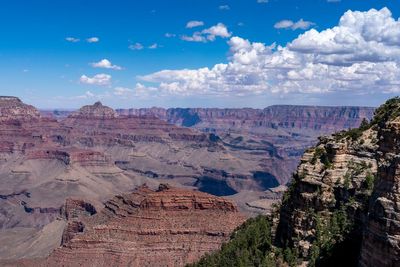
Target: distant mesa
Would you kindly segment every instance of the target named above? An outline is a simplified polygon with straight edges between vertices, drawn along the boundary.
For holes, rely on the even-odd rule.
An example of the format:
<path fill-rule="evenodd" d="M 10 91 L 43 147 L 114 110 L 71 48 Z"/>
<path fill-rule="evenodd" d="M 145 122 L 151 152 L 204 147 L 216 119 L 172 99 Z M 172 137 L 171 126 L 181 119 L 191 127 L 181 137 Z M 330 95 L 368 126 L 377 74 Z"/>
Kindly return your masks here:
<path fill-rule="evenodd" d="M 102 118 L 109 119 L 118 117 L 118 115 L 116 111 L 115 111 L 111 108 L 107 106 L 105 106 L 99 101 L 92 105 L 88 105 L 84 106 L 77 111 L 73 113 L 68 117 L 73 118 L 77 118 L 81 117 L 90 118 Z"/>

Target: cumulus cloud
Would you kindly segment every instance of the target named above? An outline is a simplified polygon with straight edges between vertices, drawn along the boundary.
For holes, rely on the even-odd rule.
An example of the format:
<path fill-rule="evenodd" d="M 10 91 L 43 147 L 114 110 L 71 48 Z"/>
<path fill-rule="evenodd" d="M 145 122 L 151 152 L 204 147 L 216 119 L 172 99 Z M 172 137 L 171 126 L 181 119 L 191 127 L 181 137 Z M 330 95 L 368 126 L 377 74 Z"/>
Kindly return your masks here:
<path fill-rule="evenodd" d="M 66 37 L 65 39 L 66 41 L 75 43 L 80 41 L 80 39 L 79 38 L 71 37 Z"/>
<path fill-rule="evenodd" d="M 86 41 L 89 43 L 96 43 L 100 41 L 101 40 L 97 37 L 89 37 L 91 38 L 87 38 Z"/>
<path fill-rule="evenodd" d="M 228 29 L 223 23 L 218 23 L 218 24 L 211 27 L 203 30 L 200 32 L 195 32 L 190 36 L 185 35 L 181 36 L 181 39 L 185 41 L 198 42 L 200 42 L 215 41 L 216 37 L 225 38 L 229 38 L 232 34 Z"/>
<path fill-rule="evenodd" d="M 228 42 L 230 49 L 230 55 L 227 63 L 216 64 L 211 68 L 206 67 L 197 69 L 165 70 L 139 77 L 143 82 L 150 83 L 151 87 L 140 84 L 136 86 L 143 92 L 161 95 L 200 96 L 198 95 L 235 96 L 262 95 L 321 95 L 338 92 L 346 92 L 357 95 L 363 94 L 400 92 L 400 21 L 393 18 L 391 12 L 386 8 L 379 10 L 372 9 L 366 12 L 348 11 L 341 18 L 337 26 L 321 31 L 312 29 L 300 35 L 286 46 L 266 45 L 262 43 L 254 42 L 235 36 L 230 38 Z"/>
<path fill-rule="evenodd" d="M 91 77 L 85 76 L 87 75 L 82 75 L 80 78 L 80 82 L 84 84 L 95 85 L 103 86 L 110 85 L 111 83 L 111 75 L 105 74 L 96 74 L 95 76 Z"/>
<path fill-rule="evenodd" d="M 120 70 L 123 68 L 117 65 L 113 65 L 108 59 L 103 59 L 98 62 L 90 63 L 91 66 L 95 68 L 102 68 L 109 69 Z"/>
<path fill-rule="evenodd" d="M 300 29 L 304 30 L 308 29 L 312 26 L 316 24 L 314 23 L 309 21 L 305 21 L 302 19 L 298 20 L 300 21 L 294 22 L 291 20 L 282 20 L 278 22 L 274 25 L 274 28 L 279 29 L 290 29 L 295 30 Z"/>
<path fill-rule="evenodd" d="M 186 27 L 187 28 L 192 28 L 202 26 L 204 25 L 204 22 L 202 21 L 198 21 L 195 20 L 187 22 Z"/>
<path fill-rule="evenodd" d="M 141 50 L 145 47 L 140 43 L 137 43 L 129 45 L 129 49 L 134 50 Z"/>

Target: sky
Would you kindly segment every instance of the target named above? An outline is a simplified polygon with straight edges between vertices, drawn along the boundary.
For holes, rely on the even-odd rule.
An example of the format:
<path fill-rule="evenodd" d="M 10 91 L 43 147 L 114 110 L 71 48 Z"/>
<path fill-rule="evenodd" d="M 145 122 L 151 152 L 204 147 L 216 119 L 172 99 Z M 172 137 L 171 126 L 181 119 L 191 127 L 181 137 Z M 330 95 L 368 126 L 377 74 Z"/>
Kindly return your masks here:
<path fill-rule="evenodd" d="M 181 0 L 148 0 L 144 1 L 108 0 L 2 0 L 0 10 L 0 95 L 12 95 L 40 108 L 74 108 L 99 101 L 115 108 L 144 107 L 245 107 L 262 108 L 276 104 L 377 106 L 400 92 L 400 0 Z"/>

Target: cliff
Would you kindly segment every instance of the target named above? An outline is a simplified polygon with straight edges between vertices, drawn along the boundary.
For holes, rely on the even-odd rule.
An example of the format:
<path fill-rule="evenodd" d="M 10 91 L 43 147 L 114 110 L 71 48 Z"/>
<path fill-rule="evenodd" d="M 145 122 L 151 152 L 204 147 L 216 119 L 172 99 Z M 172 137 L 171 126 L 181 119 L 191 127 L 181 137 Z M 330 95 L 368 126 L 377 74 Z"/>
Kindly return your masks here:
<path fill-rule="evenodd" d="M 371 119 L 375 108 L 363 107 L 337 107 L 280 105 L 268 107 L 264 109 L 241 108 L 233 109 L 203 108 L 172 108 L 168 109 L 158 108 L 128 109 L 120 109 L 116 111 L 122 115 L 147 116 L 153 116 L 173 124 L 192 128 L 203 132 L 216 134 L 225 145 L 235 149 L 239 149 L 247 154 L 264 153 L 269 154 L 260 162 L 266 171 L 276 177 L 281 184 L 285 184 L 289 181 L 299 162 L 301 156 L 307 148 L 315 145 L 319 136 L 346 129 L 358 127 L 363 119 Z"/>
<path fill-rule="evenodd" d="M 324 131 L 327 133 L 344 129 L 358 127 L 363 118 L 371 119 L 375 108 L 363 107 L 335 107 L 313 106 L 277 105 L 268 107 L 264 109 L 240 108 L 225 109 L 211 108 L 171 108 L 167 109 L 159 108 L 125 109 L 117 109 L 117 113 L 125 115 L 151 115 L 177 125 L 212 131 L 231 131 L 245 129 L 248 131 L 263 134 L 259 129 L 275 129 L 282 128 L 295 130 L 302 129 L 306 129 L 316 131 Z"/>
<path fill-rule="evenodd" d="M 82 201 L 74 200 L 67 201 L 64 211 L 68 218 L 68 224 L 64 230 L 62 247 L 58 248 L 47 259 L 25 260 L 10 263 L 25 266 L 183 266 L 199 259 L 202 255 L 218 249 L 229 237 L 233 230 L 244 221 L 244 217 L 239 213 L 235 204 L 228 200 L 197 191 L 175 188 L 165 185 L 160 185 L 159 189 L 154 191 L 145 186 L 140 187 L 132 193 L 119 195 L 106 202 L 104 209 L 97 213 L 91 205 Z"/>
<path fill-rule="evenodd" d="M 297 252 L 300 258 L 307 262 L 309 266 L 330 266 L 347 264 L 347 266 L 399 266 L 400 239 L 398 237 L 400 230 L 397 226 L 399 222 L 399 214 L 396 208 L 399 181 L 397 176 L 398 164 L 397 158 L 399 143 L 398 123 L 400 116 L 400 99 L 396 98 L 387 102 L 377 109 L 373 120 L 368 124 L 364 122 L 360 128 L 338 133 L 326 138 L 321 138 L 317 146 L 307 151 L 303 156 L 292 183 L 280 210 L 279 222 L 276 237 L 277 244 L 281 247 L 289 246 Z"/>
<path fill-rule="evenodd" d="M 370 123 L 364 121 L 359 128 L 339 132 L 333 135 L 320 138 L 318 144 L 305 152 L 291 182 L 288 190 L 283 197 L 281 206 L 269 218 L 250 221 L 242 227 L 242 231 L 256 234 L 253 229 L 263 227 L 268 242 L 256 240 L 250 236 L 234 236 L 223 250 L 203 258 L 194 266 L 213 266 L 216 261 L 220 265 L 231 265 L 262 266 L 363 266 L 367 267 L 380 266 L 386 267 L 400 266 L 400 229 L 399 196 L 400 178 L 399 174 L 400 130 L 400 98 L 395 98 L 388 101 L 376 110 L 375 115 Z M 233 254 L 239 257 L 233 261 L 228 257 Z"/>

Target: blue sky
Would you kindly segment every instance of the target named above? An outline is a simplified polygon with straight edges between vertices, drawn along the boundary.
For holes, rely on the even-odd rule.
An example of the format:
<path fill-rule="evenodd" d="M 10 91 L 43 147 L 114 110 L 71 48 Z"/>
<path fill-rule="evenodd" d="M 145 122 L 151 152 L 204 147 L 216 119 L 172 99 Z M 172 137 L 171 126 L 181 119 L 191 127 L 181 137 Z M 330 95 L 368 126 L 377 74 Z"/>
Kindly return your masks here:
<path fill-rule="evenodd" d="M 325 0 L 237 0 L 233 1 L 205 0 L 160 0 L 156 1 L 88 0 L 37 0 L 33 1 L 3 0 L 0 12 L 0 95 L 16 95 L 29 103 L 42 108 L 74 108 L 99 100 L 113 107 L 179 106 L 184 107 L 204 106 L 209 107 L 263 107 L 274 104 L 351 105 L 378 105 L 386 99 L 398 94 L 397 85 L 400 89 L 400 37 L 398 20 L 400 9 L 400 1 L 352 0 L 331 1 Z M 335 42 L 345 35 L 348 40 L 358 40 L 352 52 L 346 42 L 345 52 L 329 39 L 328 34 L 316 34 L 339 25 L 339 21 L 347 10 L 360 11 L 360 17 L 352 25 L 351 18 L 358 15 L 349 15 L 344 26 L 336 32 Z M 366 70 L 377 69 L 373 80 L 360 77 Z M 288 58 L 297 61 L 290 66 L 283 66 Z M 312 29 L 316 30 L 303 38 L 298 36 Z M 374 51 L 375 44 L 381 45 L 380 52 Z M 375 32 L 364 30 L 377 25 Z M 275 64 L 276 60 L 281 60 L 280 66 Z M 325 69 L 325 73 L 320 73 L 320 68 Z M 389 33 L 381 29 L 392 29 Z"/>

